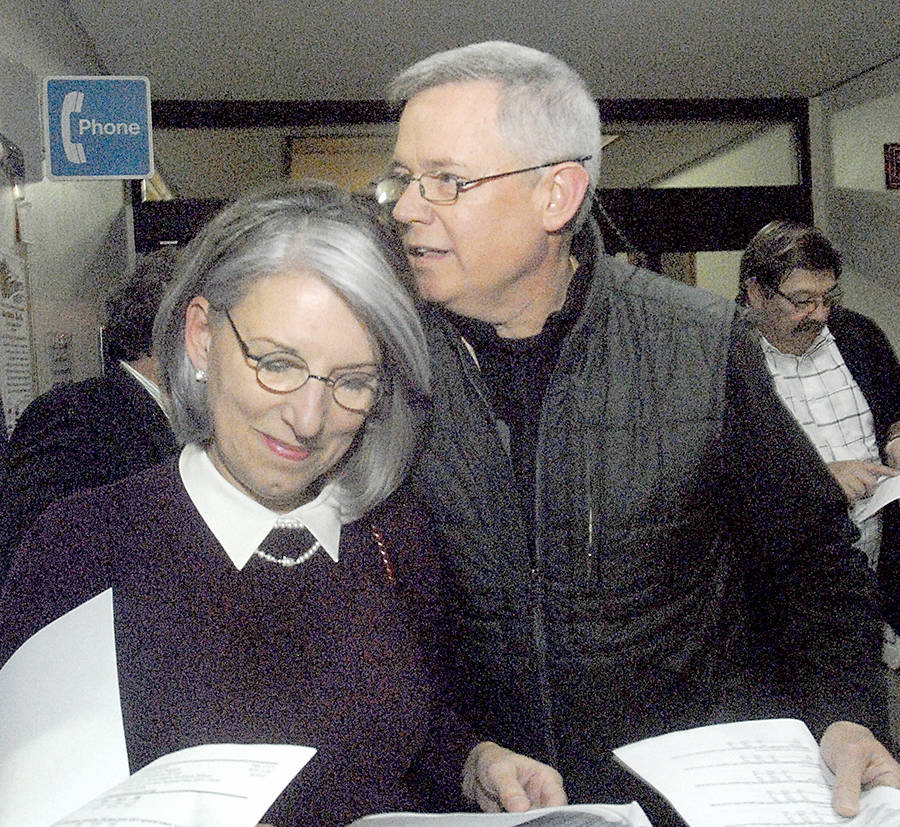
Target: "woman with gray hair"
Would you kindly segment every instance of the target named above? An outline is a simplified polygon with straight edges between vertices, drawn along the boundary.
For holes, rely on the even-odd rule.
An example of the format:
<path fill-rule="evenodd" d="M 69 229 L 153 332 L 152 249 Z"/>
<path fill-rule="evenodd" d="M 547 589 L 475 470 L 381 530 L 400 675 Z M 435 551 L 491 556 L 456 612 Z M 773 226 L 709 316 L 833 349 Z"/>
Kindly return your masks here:
<path fill-rule="evenodd" d="M 517 809 L 565 802 L 559 777 L 551 768 L 488 743 L 477 744 L 452 710 L 440 639 L 443 622 L 439 561 L 421 512 L 397 490 L 414 450 L 429 383 L 427 352 L 414 308 L 389 263 L 398 261 L 381 231 L 345 195 L 327 185 L 281 186 L 240 199 L 213 219 L 189 247 L 156 319 L 155 340 L 175 431 L 184 446 L 178 459 L 109 487 L 80 495 L 49 511 L 21 547 L 0 607 L 0 662 L 37 629 L 105 588 L 113 588 L 120 693 L 130 763 L 135 770 L 165 753 L 207 741 L 295 743 L 316 747 L 318 753 L 274 804 L 266 820 L 282 826 L 343 824 L 372 811 L 458 807 L 460 769 L 468 797 L 487 808 Z"/>
<path fill-rule="evenodd" d="M 360 412 L 345 419 L 355 443 L 354 450 L 319 481 L 320 486 L 328 479 L 345 523 L 357 519 L 394 491 L 408 468 L 428 392 L 429 374 L 427 351 L 418 319 L 388 260 L 390 240 L 353 207 L 349 198 L 330 186 L 306 184 L 303 189 L 280 188 L 243 200 L 218 216 L 186 252 L 183 272 L 162 301 L 153 335 L 170 402 L 173 429 L 182 443 L 210 444 L 214 431 L 215 403 L 209 397 L 216 392 L 196 372 L 204 356 L 189 353 L 191 324 L 198 319 L 237 340 L 244 357 L 251 360 L 229 312 L 255 285 L 290 270 L 309 270 L 346 305 L 362 326 L 361 337 L 377 350 L 377 357 L 350 374 L 326 382 L 340 410 L 342 396 L 363 396 Z M 255 360 L 258 382 L 276 393 L 266 400 L 284 400 L 293 383 L 309 374 L 299 359 L 285 360 L 285 353 L 275 350 L 280 359 Z M 327 318 L 299 315 L 285 319 L 288 327 L 330 324 Z M 280 297 L 274 303 L 273 311 L 287 316 L 291 311 Z M 350 328 L 329 330 L 344 340 L 350 338 Z M 403 260 L 392 255 L 393 266 Z"/>

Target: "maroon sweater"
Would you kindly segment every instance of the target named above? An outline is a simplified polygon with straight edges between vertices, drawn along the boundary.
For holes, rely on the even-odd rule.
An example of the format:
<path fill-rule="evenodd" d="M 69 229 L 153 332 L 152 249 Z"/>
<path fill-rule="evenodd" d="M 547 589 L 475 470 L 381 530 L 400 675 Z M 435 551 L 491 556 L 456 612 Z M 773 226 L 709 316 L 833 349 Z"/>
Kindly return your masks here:
<path fill-rule="evenodd" d="M 265 817 L 280 826 L 344 824 L 365 813 L 389 810 L 458 808 L 460 769 L 474 738 L 462 728 L 446 702 L 442 650 L 437 644 L 443 618 L 436 551 L 418 513 L 396 496 L 370 517 L 343 528 L 338 565 L 322 553 L 292 570 L 254 560 L 238 572 L 187 497 L 174 461 L 107 487 L 79 494 L 50 509 L 21 544 L 0 602 L 0 662 L 4 662 L 26 638 L 58 616 L 112 586 L 119 679 L 127 745 L 132 771 L 173 750 L 207 742 L 290 743 L 314 746 L 319 750 Z M 382 532 L 395 577 L 391 576 L 370 534 L 373 524 Z"/>

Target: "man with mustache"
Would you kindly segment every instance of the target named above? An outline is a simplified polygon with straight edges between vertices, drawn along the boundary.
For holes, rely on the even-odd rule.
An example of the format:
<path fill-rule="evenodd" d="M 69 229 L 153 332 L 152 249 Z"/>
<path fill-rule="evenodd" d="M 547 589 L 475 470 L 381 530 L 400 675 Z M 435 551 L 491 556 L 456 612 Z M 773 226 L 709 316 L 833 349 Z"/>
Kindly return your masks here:
<path fill-rule="evenodd" d="M 772 221 L 756 234 L 741 257 L 738 303 L 747 305 L 761 336 L 760 343 L 777 392 L 810 439 L 852 506 L 872 494 L 881 478 L 897 475 L 900 464 L 900 365 L 885 334 L 872 320 L 840 306 L 842 256 L 819 229 L 788 221 Z M 900 628 L 900 575 L 896 558 L 900 547 L 900 518 L 896 502 L 866 519 L 853 519 L 861 534 L 855 545 L 864 552 L 871 567 L 878 570 L 884 596 L 886 618 L 894 629 Z M 885 649 L 886 660 L 894 666 L 900 665 L 900 645 Z"/>
<path fill-rule="evenodd" d="M 797 716 L 809 723 L 838 778 L 832 803 L 842 815 L 856 812 L 860 782 L 900 785 L 900 768 L 867 727 L 885 731 L 883 683 L 877 655 L 880 627 L 868 570 L 854 560 L 843 497 L 772 389 L 759 349 L 730 303 L 606 257 L 590 210 L 601 156 L 597 104 L 573 69 L 550 55 L 512 43 L 488 42 L 437 53 L 406 69 L 392 83 L 391 98 L 403 106 L 391 168 L 375 187 L 378 201 L 392 207 L 420 295 L 434 373 L 430 437 L 411 474 L 444 540 L 456 628 L 448 629 L 467 707 L 485 735 L 550 762 L 562 773 L 571 801 L 649 799 L 649 792 L 612 761 L 611 748 L 673 729 L 742 717 Z M 658 801 L 647 812 L 659 827 L 677 822 Z"/>
<path fill-rule="evenodd" d="M 751 308 L 761 336 L 767 365 L 780 395 L 817 448 L 851 504 L 872 494 L 880 476 L 895 476 L 900 463 L 900 366 L 884 333 L 870 319 L 840 307 L 842 289 L 838 282 L 842 267 L 841 255 L 819 229 L 785 221 L 772 221 L 756 234 L 741 257 L 738 302 Z M 822 382 L 812 383 L 808 377 L 829 372 L 841 377 L 839 384 L 846 398 L 816 404 L 826 398 Z M 849 425 L 842 420 L 854 413 Z M 855 428 L 848 437 L 847 428 Z"/>

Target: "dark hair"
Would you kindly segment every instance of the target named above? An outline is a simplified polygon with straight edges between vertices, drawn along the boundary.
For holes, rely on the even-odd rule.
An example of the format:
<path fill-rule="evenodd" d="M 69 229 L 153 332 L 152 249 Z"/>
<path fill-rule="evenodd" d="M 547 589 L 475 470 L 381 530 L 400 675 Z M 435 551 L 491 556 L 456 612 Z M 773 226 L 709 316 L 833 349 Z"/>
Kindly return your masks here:
<path fill-rule="evenodd" d="M 162 247 L 157 250 L 142 256 L 137 261 L 134 272 L 119 285 L 108 297 L 105 304 L 105 322 L 103 330 L 103 361 L 106 369 L 121 360 L 131 361 L 151 355 L 153 326 L 155 317 L 166 288 L 174 275 L 177 266 L 178 252 L 175 247 Z"/>
<path fill-rule="evenodd" d="M 758 232 L 749 243 L 741 258 L 737 302 L 746 305 L 748 286 L 754 279 L 767 297 L 771 297 L 783 281 L 794 269 L 823 270 L 832 270 L 836 280 L 840 277 L 842 266 L 842 256 L 820 229 L 791 221 L 777 220 L 769 223 Z"/>

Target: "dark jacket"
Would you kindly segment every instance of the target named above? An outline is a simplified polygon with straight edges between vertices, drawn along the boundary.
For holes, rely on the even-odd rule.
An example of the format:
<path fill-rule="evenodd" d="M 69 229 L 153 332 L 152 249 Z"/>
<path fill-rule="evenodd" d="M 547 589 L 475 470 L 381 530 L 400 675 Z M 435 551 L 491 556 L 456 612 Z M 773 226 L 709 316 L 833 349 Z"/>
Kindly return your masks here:
<path fill-rule="evenodd" d="M 433 433 L 412 474 L 442 534 L 455 595 L 457 660 L 466 678 L 463 692 L 485 735 L 557 764 L 573 800 L 606 800 L 645 796 L 611 760 L 611 747 L 676 728 L 739 717 L 778 715 L 803 718 L 818 735 L 835 718 L 857 719 L 885 732 L 878 661 L 880 633 L 871 575 L 849 545 L 852 534 L 841 492 L 774 392 L 758 348 L 734 315 L 733 304 L 597 254 L 585 263 L 594 273 L 585 306 L 565 341 L 544 398 L 537 447 L 534 548 L 526 543 L 510 462 L 477 367 L 455 330 L 435 307 L 423 311 L 435 370 Z"/>
<path fill-rule="evenodd" d="M 883 451 L 889 427 L 900 420 L 900 364 L 886 336 L 873 321 L 862 315 L 837 306 L 829 316 L 828 327 L 834 336 L 842 357 L 865 397 L 872 411 L 878 447 Z M 895 630 L 900 629 L 900 504 L 893 502 L 883 510 L 882 542 L 878 568 L 878 577 L 883 596 L 885 617 Z"/>
<path fill-rule="evenodd" d="M 96 487 L 119 479 L 158 463 L 174 453 L 177 447 L 175 438 L 164 415 L 155 400 L 124 370 L 117 366 L 106 376 L 55 387 L 30 403 L 16 424 L 3 459 L 0 477 L 0 584 L 16 548 L 27 530 L 49 505 L 79 489 Z"/>

